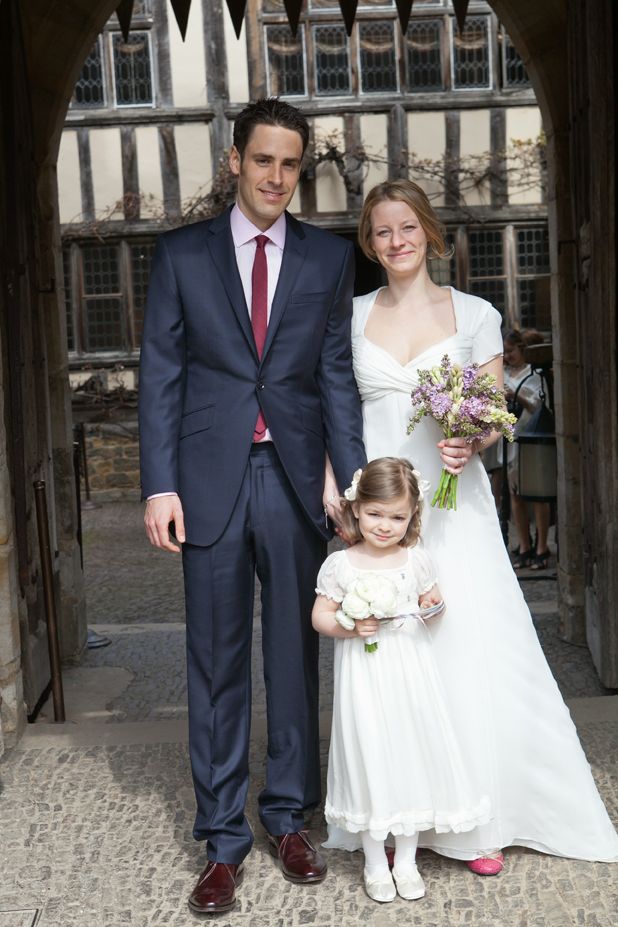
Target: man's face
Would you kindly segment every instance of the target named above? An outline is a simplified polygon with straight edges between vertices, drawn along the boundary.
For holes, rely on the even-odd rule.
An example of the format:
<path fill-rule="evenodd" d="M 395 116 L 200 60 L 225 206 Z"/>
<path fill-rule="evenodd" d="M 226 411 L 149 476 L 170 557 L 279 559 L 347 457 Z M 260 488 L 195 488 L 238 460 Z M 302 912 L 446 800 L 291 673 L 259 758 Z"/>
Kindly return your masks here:
<path fill-rule="evenodd" d="M 238 177 L 238 204 L 245 216 L 262 231 L 266 231 L 285 210 L 292 198 L 299 179 L 303 151 L 301 135 L 297 132 L 283 127 L 257 124 L 251 133 L 242 158 L 234 145 L 231 150 L 229 160 L 231 172 Z"/>

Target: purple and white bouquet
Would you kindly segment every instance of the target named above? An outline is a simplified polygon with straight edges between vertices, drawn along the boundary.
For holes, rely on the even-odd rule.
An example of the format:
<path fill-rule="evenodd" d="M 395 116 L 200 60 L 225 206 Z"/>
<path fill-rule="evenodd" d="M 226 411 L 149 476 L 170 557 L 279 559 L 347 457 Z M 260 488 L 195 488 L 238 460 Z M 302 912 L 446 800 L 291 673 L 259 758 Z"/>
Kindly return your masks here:
<path fill-rule="evenodd" d="M 369 572 L 358 577 L 351 582 L 341 603 L 341 607 L 337 610 L 335 617 L 339 624 L 347 630 L 353 630 L 355 626 L 355 620 L 363 620 L 372 616 L 378 619 L 394 618 L 397 614 L 398 592 L 396 584 L 388 577 Z M 364 649 L 367 653 L 375 652 L 378 648 L 377 636 L 366 640 Z"/>
<path fill-rule="evenodd" d="M 412 391 L 412 403 L 414 408 L 407 431 L 411 433 L 423 417 L 431 416 L 438 422 L 446 438 L 463 437 L 469 442 L 486 439 L 493 431 L 499 432 L 509 441 L 513 441 L 513 428 L 517 418 L 508 412 L 504 392 L 496 386 L 496 378 L 490 374 L 480 374 L 478 364 L 463 367 L 452 362 L 446 354 L 438 367 L 419 371 L 419 385 Z M 430 505 L 441 508 L 456 509 L 458 476 L 443 469 L 439 484 Z"/>

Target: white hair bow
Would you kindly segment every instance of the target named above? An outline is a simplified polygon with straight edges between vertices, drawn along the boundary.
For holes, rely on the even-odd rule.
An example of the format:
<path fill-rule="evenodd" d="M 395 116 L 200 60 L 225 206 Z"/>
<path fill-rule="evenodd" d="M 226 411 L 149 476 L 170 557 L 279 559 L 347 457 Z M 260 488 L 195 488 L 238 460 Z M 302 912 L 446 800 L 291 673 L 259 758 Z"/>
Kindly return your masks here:
<path fill-rule="evenodd" d="M 344 496 L 347 501 L 352 502 L 356 500 L 357 492 L 357 487 L 361 477 L 362 473 L 362 469 L 357 469 L 353 475 L 351 485 L 344 492 Z"/>
<path fill-rule="evenodd" d="M 431 484 L 426 480 L 422 479 L 420 471 L 416 469 L 413 469 L 412 472 L 416 479 L 419 491 L 419 501 L 422 502 L 424 498 L 424 494 L 429 490 Z"/>

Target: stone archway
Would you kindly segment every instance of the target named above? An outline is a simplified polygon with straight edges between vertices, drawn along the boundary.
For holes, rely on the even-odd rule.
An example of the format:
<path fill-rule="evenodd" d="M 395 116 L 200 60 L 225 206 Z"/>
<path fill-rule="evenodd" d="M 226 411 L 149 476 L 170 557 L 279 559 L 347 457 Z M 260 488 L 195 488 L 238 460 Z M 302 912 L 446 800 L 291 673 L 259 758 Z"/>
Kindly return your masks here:
<path fill-rule="evenodd" d="M 609 618 L 615 581 L 613 568 L 618 542 L 612 513 L 616 513 L 616 390 L 609 389 L 601 400 L 602 380 L 586 386 L 588 374 L 602 356 L 608 365 L 610 386 L 615 386 L 615 321 L 613 201 L 605 224 L 590 211 L 590 177 L 595 174 L 594 190 L 613 189 L 614 142 L 607 137 L 603 152 L 594 152 L 584 116 L 574 114 L 569 103 L 569 85 L 579 90 L 584 108 L 586 85 L 612 91 L 596 97 L 600 115 L 611 121 L 613 86 L 612 8 L 608 0 L 587 20 L 584 0 L 567 5 L 566 0 L 493 0 L 492 5 L 517 45 L 532 78 L 548 135 L 549 205 L 551 244 L 552 294 L 560 480 L 559 499 L 560 592 L 564 636 L 578 643 L 585 639 L 584 605 L 587 613 L 587 638 L 604 684 L 618 686 L 618 643 Z M 75 539 L 70 426 L 63 310 L 56 282 L 61 279 L 56 174 L 56 160 L 64 118 L 74 83 L 92 42 L 117 5 L 117 0 L 96 3 L 33 0 L 22 9 L 17 0 L 0 0 L 6 42 L 15 42 L 23 28 L 22 59 L 4 55 L 0 68 L 8 108 L 4 107 L 3 137 L 17 133 L 27 149 L 18 155 L 13 145 L 2 148 L 3 190 L 9 190 L 19 156 L 18 174 L 32 198 L 34 216 L 24 221 L 23 248 L 4 269 L 5 288 L 0 306 L 5 316 L 18 308 L 6 290 L 9 274 L 19 275 L 24 258 L 36 268 L 24 325 L 34 346 L 24 361 L 43 364 L 45 376 L 25 381 L 22 414 L 35 409 L 39 439 L 27 450 L 22 464 L 29 475 L 46 464 L 52 484 L 59 565 L 63 657 L 78 656 L 86 635 L 83 596 Z M 5 607 L 0 619 L 0 687 L 5 696 L 4 731 L 15 734 L 24 720 L 20 704 L 19 622 L 39 634 L 40 593 L 37 577 L 26 575 L 34 543 L 32 527 L 25 527 L 25 559 L 16 558 L 15 521 L 7 489 L 10 480 L 15 495 L 15 462 L 10 460 L 0 474 L 4 479 L 4 564 Z M 593 527 L 582 519 L 582 471 L 599 511 L 599 523 Z M 599 337 L 590 347 L 579 319 L 586 308 L 598 322 Z M 597 60 L 590 65 L 584 49 L 575 44 L 574 36 L 603 52 L 606 76 Z M 579 145 L 589 174 L 572 177 L 569 165 Z M 598 282 L 583 284 L 578 259 L 598 271 Z M 591 438 L 600 432 L 603 466 L 594 465 Z M 8 396 L 14 388 L 6 369 L 7 347 L 3 347 L 3 384 Z M 14 411 L 8 399 L 3 406 L 5 425 Z M 604 263 L 600 258 L 604 241 L 613 258 Z M 46 338 L 31 339 L 37 325 Z M 586 415 L 580 408 L 580 394 L 587 399 Z M 30 511 L 26 485 L 24 512 Z M 582 226 L 579 244 L 573 228 Z M 594 411 L 592 426 L 587 422 L 591 407 Z M 582 531 L 586 556 L 585 585 Z M 592 161 L 599 174 L 590 171 Z"/>

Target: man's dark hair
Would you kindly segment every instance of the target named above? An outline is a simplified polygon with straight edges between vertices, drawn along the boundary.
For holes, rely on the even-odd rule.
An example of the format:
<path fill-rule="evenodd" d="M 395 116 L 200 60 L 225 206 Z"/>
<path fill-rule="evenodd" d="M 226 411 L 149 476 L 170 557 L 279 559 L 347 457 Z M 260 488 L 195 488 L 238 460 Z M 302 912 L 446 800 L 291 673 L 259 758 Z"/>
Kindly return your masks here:
<path fill-rule="evenodd" d="M 246 146 L 255 127 L 261 125 L 279 126 L 299 133 L 301 137 L 303 153 L 305 152 L 309 138 L 309 125 L 304 115 L 295 107 L 274 97 L 259 100 L 246 106 L 237 117 L 234 123 L 233 134 L 233 143 L 242 158 Z"/>

